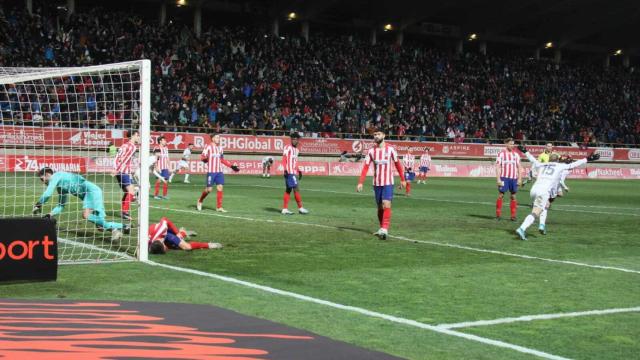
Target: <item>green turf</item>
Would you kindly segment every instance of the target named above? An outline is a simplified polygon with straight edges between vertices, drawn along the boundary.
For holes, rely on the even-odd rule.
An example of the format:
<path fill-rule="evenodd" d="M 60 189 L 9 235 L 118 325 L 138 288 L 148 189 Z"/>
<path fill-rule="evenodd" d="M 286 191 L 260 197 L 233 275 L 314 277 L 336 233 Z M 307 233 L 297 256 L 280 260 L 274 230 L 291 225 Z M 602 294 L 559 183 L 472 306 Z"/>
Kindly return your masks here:
<path fill-rule="evenodd" d="M 378 226 L 370 185 L 364 194 L 356 194 L 354 178 L 305 177 L 302 181 L 303 200 L 311 215 L 281 216 L 282 178 L 227 177 L 224 207 L 230 212 L 223 215 L 214 212 L 215 192 L 205 201 L 205 211 L 197 213 L 194 204 L 201 190 L 202 177 L 191 176 L 192 185 L 171 184 L 169 201 L 150 200 L 152 220 L 166 215 L 179 225 L 198 231 L 198 240 L 222 242 L 226 247 L 221 251 L 172 252 L 163 256 L 151 256 L 154 261 L 215 273 L 348 305 L 431 324 L 450 323 L 537 314 L 640 306 L 640 274 L 534 260 L 402 240 L 381 241 L 370 235 Z M 530 242 L 518 241 L 513 231 L 520 223 L 494 220 L 496 191 L 492 179 L 433 178 L 425 185 L 414 185 L 413 197 L 395 196 L 391 233 L 408 239 L 463 246 L 640 271 L 640 250 L 635 233 L 640 221 L 640 198 L 637 181 L 568 181 L 571 190 L 566 197 L 557 201 L 549 214 L 547 236 L 537 234 L 535 225 L 529 229 Z M 59 292 L 70 298 L 149 299 L 217 304 L 245 313 L 271 319 L 367 347 L 410 358 L 519 358 L 519 353 L 424 330 L 386 322 L 239 287 L 212 280 L 136 264 L 62 267 L 60 282 L 42 287 L 21 285 L 3 286 L 12 297 L 39 298 L 56 296 Z M 635 315 L 614 315 L 490 326 L 460 330 L 560 355 L 578 358 L 620 358 L 640 351 L 640 343 L 632 340 L 640 325 L 629 320 L 620 332 L 611 332 L 621 320 Z M 143 279 L 146 273 L 157 272 L 161 281 L 151 289 L 141 280 L 120 284 L 119 277 Z M 522 205 L 528 203 L 528 189 L 518 196 Z M 107 193 L 118 193 L 112 183 L 103 186 Z M 531 209 L 520 205 L 519 220 Z M 618 341 L 624 343 L 619 351 L 613 351 Z M 117 198 L 108 206 L 117 211 Z M 535 335 L 548 330 L 548 337 Z M 508 217 L 508 200 L 503 208 Z M 86 285 L 101 283 L 99 288 Z M 292 198 L 290 209 L 296 209 Z"/>

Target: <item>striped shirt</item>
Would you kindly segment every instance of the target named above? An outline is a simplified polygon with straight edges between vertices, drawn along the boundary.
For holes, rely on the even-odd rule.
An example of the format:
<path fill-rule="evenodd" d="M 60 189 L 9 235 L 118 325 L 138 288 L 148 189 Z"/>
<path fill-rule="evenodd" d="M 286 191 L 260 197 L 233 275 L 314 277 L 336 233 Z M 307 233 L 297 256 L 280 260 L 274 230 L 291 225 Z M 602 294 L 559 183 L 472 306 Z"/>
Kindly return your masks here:
<path fill-rule="evenodd" d="M 132 164 L 134 157 L 135 152 L 136 154 L 137 146 L 132 142 L 128 142 L 120 147 L 115 158 L 114 163 L 114 168 L 117 173 L 124 174 L 130 174 L 132 170 Z"/>
<path fill-rule="evenodd" d="M 161 145 L 156 147 L 156 149 L 160 149 L 160 153 L 158 157 L 157 164 L 157 168 L 161 170 L 168 169 L 170 168 L 169 163 L 169 151 L 167 146 L 161 146 Z"/>
<path fill-rule="evenodd" d="M 223 161 L 223 150 L 222 146 L 216 145 L 214 143 L 210 143 L 205 146 L 200 158 L 207 160 L 207 173 L 215 173 L 222 172 L 221 165 Z"/>
<path fill-rule="evenodd" d="M 499 176 L 511 179 L 518 179 L 518 174 L 520 163 L 520 156 L 514 151 L 509 151 L 505 149 L 498 154 L 496 160 L 496 164 L 500 165 L 501 171 Z"/>
<path fill-rule="evenodd" d="M 369 166 L 372 162 L 374 165 L 374 170 L 373 185 L 376 186 L 394 185 L 394 180 L 393 171 L 394 163 L 398 161 L 398 156 L 395 148 L 387 144 L 383 148 L 377 147 L 377 146 L 369 150 L 365 159 L 365 166 Z"/>
<path fill-rule="evenodd" d="M 431 167 L 431 158 L 429 154 L 423 154 L 420 158 L 420 167 Z"/>
<path fill-rule="evenodd" d="M 405 154 L 403 157 L 403 164 L 406 170 L 407 169 L 413 169 L 415 165 L 415 155 L 411 154 Z"/>
<path fill-rule="evenodd" d="M 283 152 L 283 156 L 282 160 L 284 167 L 285 171 L 290 174 L 296 174 L 298 171 L 298 160 L 299 150 L 291 145 L 286 145 Z"/>
<path fill-rule="evenodd" d="M 163 240 L 166 236 L 168 229 L 168 224 L 164 221 L 160 221 L 159 223 L 153 224 L 149 226 L 148 234 L 149 238 L 149 243 L 150 243 L 156 240 Z"/>

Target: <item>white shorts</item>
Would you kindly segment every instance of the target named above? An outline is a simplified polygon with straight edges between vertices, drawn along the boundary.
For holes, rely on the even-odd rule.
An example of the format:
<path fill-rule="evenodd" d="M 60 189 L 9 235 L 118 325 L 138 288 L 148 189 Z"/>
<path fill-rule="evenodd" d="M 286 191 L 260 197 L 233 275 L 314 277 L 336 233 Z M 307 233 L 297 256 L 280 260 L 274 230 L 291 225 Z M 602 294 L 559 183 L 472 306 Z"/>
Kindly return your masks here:
<path fill-rule="evenodd" d="M 534 188 L 532 188 L 530 194 L 533 206 L 535 208 L 545 209 L 548 203 L 548 201 L 550 197 L 549 191 L 548 190 L 544 191 L 538 189 Z"/>
<path fill-rule="evenodd" d="M 550 198 L 555 198 L 559 196 L 563 196 L 563 188 L 560 186 L 559 186 L 551 189 L 550 194 Z"/>
<path fill-rule="evenodd" d="M 180 160 L 178 163 L 177 167 L 177 171 L 178 170 L 185 168 L 188 168 L 189 166 L 188 162 L 184 160 Z"/>

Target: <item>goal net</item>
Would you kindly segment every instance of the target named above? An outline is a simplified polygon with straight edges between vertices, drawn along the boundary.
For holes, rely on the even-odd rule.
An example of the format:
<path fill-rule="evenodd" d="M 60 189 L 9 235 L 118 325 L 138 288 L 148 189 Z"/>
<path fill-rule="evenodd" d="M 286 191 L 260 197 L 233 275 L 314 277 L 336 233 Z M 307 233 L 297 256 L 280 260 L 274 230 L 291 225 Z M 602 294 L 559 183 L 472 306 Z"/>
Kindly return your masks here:
<path fill-rule="evenodd" d="M 0 218 L 34 216 L 35 205 L 45 200 L 37 216 L 50 215 L 56 219 L 58 230 L 58 255 L 60 263 L 76 263 L 139 260 L 147 260 L 148 194 L 148 171 L 139 171 L 138 195 L 130 207 L 127 219 L 122 213 L 124 192 L 114 173 L 115 150 L 129 141 L 129 137 L 136 132 L 142 137 L 132 160 L 134 168 L 146 169 L 149 151 L 150 61 L 138 61 L 96 66 L 65 68 L 16 68 L 0 67 Z"/>

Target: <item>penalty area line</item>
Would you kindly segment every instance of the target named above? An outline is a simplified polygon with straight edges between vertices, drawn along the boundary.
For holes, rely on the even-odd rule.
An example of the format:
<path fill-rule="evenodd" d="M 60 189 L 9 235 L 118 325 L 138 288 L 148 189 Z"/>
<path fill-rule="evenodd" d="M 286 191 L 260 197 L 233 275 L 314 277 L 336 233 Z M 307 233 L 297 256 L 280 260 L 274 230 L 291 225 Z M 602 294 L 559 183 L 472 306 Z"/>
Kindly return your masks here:
<path fill-rule="evenodd" d="M 457 249 L 478 252 L 524 259 L 541 261 L 569 265 L 598 269 L 619 271 L 629 273 L 640 274 L 640 271 L 630 269 L 594 264 L 590 264 L 567 260 L 552 259 L 527 255 L 473 247 L 443 242 L 414 239 L 395 235 L 387 235 L 391 238 L 403 241 Z M 151 208 L 168 211 L 205 215 L 226 218 L 240 220 L 259 222 L 278 223 L 290 224 L 328 229 L 333 230 L 353 231 L 353 230 L 327 225 L 283 220 L 261 219 L 240 216 L 224 215 L 220 214 L 162 207 L 154 206 L 148 206 Z"/>
<path fill-rule="evenodd" d="M 632 307 L 630 308 L 617 308 L 576 312 L 530 315 L 525 315 L 517 317 L 509 317 L 490 320 L 484 320 L 437 325 L 438 328 L 447 329 L 455 329 L 482 326 L 486 326 L 519 322 L 526 322 L 538 320 L 546 320 L 562 318 L 568 318 L 586 316 L 595 316 L 621 313 L 636 312 L 640 312 L 640 307 Z"/>
<path fill-rule="evenodd" d="M 296 293 L 266 286 L 230 277 L 202 271 L 170 265 L 160 263 L 149 260 L 145 262 L 150 265 L 161 267 L 172 270 L 210 278 L 279 295 L 288 297 L 303 301 L 317 304 L 355 313 L 404 325 L 414 327 L 461 338 L 485 344 L 508 349 L 536 356 L 542 358 L 556 360 L 566 360 L 566 358 L 541 351 L 501 341 L 439 327 L 404 318 L 394 316 L 369 310 L 363 308 L 341 304 Z"/>

